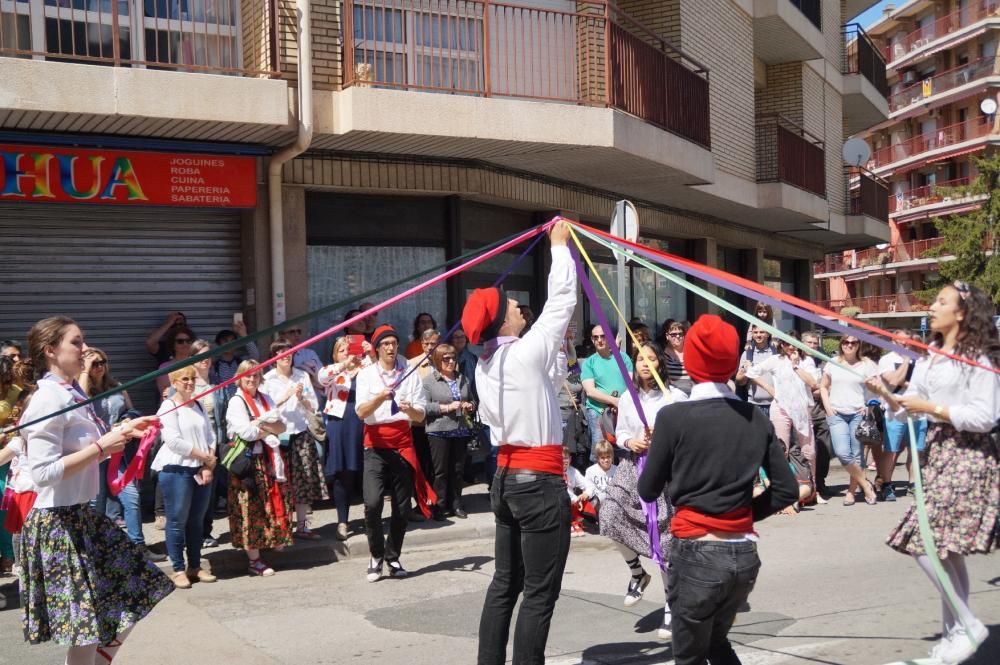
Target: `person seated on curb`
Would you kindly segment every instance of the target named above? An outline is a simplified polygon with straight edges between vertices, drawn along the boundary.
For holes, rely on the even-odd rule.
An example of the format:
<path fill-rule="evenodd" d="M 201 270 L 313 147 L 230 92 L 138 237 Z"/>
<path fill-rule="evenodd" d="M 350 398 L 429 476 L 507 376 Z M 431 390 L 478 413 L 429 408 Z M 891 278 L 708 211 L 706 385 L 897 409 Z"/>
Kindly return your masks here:
<path fill-rule="evenodd" d="M 683 365 L 695 384 L 687 401 L 667 405 L 658 412 L 645 468 L 639 478 L 638 493 L 643 500 L 653 502 L 666 487 L 676 512 L 671 522 L 673 541 L 667 572 L 671 617 L 665 617 L 665 629 L 672 633 L 673 656 L 677 665 L 702 665 L 706 662 L 739 664 L 727 636 L 739 608 L 745 603 L 761 569 L 753 523 L 793 504 L 798 498 L 798 485 L 786 461 L 784 449 L 766 415 L 755 405 L 741 401 L 725 383 L 737 371 L 740 340 L 735 328 L 716 315 L 702 315 L 688 331 Z M 762 467 L 770 480 L 769 488 L 752 499 L 754 478 Z"/>

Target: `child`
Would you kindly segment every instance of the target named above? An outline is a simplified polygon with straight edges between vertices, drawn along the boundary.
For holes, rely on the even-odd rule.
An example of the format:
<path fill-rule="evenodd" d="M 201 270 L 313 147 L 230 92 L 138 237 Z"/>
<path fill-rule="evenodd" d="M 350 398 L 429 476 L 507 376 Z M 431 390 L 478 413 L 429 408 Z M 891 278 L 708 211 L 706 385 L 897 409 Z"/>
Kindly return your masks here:
<path fill-rule="evenodd" d="M 596 493 L 592 498 L 596 508 L 600 510 L 600 505 L 606 498 L 608 486 L 617 473 L 618 467 L 614 463 L 614 452 L 612 444 L 603 440 L 594 445 L 594 450 L 597 463 L 592 465 L 586 470 L 585 479 L 594 486 Z"/>
<path fill-rule="evenodd" d="M 597 494 L 597 490 L 589 480 L 574 467 L 570 465 L 571 457 L 569 449 L 563 448 L 564 479 L 566 483 L 571 505 L 571 536 L 580 536 L 584 534 L 583 523 L 584 516 L 596 519 L 596 510 L 590 499 Z"/>

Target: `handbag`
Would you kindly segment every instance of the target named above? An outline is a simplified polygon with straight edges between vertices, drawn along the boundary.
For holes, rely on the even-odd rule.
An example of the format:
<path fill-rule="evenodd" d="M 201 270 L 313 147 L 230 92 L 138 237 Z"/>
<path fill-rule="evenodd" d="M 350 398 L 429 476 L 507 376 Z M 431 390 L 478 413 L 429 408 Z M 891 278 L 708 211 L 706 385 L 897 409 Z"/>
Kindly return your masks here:
<path fill-rule="evenodd" d="M 489 433 L 489 429 L 480 419 L 477 411 L 470 417 L 466 416 L 466 424 L 472 435 L 467 445 L 467 449 L 469 453 L 473 453 L 486 451 L 490 449 L 492 445 Z"/>
<path fill-rule="evenodd" d="M 219 463 L 228 471 L 230 475 L 240 480 L 244 480 L 252 475 L 253 468 L 252 459 L 252 446 L 237 435 L 233 441 L 223 444 Z"/>
<path fill-rule="evenodd" d="M 617 407 L 611 406 L 607 406 L 601 413 L 599 417 L 598 422 L 602 436 L 605 440 L 614 445 L 616 444 L 616 430 L 618 411 Z M 618 391 L 612 393 L 612 397 L 618 397 Z"/>
<path fill-rule="evenodd" d="M 855 434 L 859 442 L 865 445 L 880 445 L 882 442 L 882 434 L 878 422 L 878 418 L 879 414 L 876 406 L 868 406 L 863 418 L 855 430 Z"/>
<path fill-rule="evenodd" d="M 307 424 L 307 428 L 311 436 L 318 442 L 325 442 L 327 439 L 327 432 L 322 417 L 317 412 L 308 410 L 300 403 L 299 407 L 306 418 Z"/>
<path fill-rule="evenodd" d="M 585 413 L 581 410 L 568 382 L 564 382 L 564 388 L 569 396 L 572 408 L 568 415 L 563 431 L 563 445 L 572 456 L 584 456 L 589 463 L 589 455 L 591 444 L 591 437 Z"/>

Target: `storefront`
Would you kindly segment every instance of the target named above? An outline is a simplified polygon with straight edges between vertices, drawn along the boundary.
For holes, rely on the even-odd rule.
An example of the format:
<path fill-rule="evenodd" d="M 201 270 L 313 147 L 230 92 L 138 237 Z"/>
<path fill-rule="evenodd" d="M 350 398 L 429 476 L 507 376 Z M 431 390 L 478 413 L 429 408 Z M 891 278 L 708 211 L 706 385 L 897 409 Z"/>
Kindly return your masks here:
<path fill-rule="evenodd" d="M 0 234 L 3 250 L 0 278 L 5 290 L 0 302 L 0 337 L 24 341 L 31 324 L 49 315 L 64 314 L 76 319 L 85 330 L 87 342 L 108 352 L 115 376 L 125 381 L 155 368 L 155 362 L 145 349 L 144 340 L 169 311 L 181 310 L 197 335 L 211 340 L 218 330 L 231 326 L 233 312 L 245 309 L 242 246 L 244 209 L 256 207 L 255 157 L 63 148 L 0 144 Z M 156 399 L 153 390 L 134 391 L 133 398 L 142 408 L 150 408 Z"/>

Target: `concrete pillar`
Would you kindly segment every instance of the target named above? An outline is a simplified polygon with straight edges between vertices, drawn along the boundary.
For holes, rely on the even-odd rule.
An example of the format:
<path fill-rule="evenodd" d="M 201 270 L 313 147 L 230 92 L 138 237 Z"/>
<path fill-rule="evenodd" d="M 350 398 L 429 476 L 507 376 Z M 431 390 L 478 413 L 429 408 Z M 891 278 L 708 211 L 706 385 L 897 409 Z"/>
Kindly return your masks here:
<path fill-rule="evenodd" d="M 759 284 L 763 284 L 764 276 L 764 251 L 761 247 L 744 250 L 744 260 L 746 268 L 746 273 L 744 277 Z M 749 312 L 752 312 L 756 301 L 748 298 L 744 298 L 744 309 Z"/>
<path fill-rule="evenodd" d="M 718 267 L 718 245 L 716 239 L 707 237 L 693 240 L 693 260 L 711 267 Z M 717 314 L 719 309 L 700 296 L 695 296 L 690 310 L 690 317 L 692 322 L 702 314 L 710 313 Z M 717 295 L 718 291 L 716 287 L 707 284 L 701 280 L 692 280 L 693 283 Z"/>
<path fill-rule="evenodd" d="M 308 272 L 307 257 L 305 188 L 292 186 L 286 184 L 282 188 L 283 230 L 286 300 L 288 319 L 308 312 Z"/>
<path fill-rule="evenodd" d="M 461 198 L 457 196 L 450 196 L 446 203 L 446 213 L 447 235 L 446 256 L 449 260 L 463 254 L 462 221 L 462 213 Z M 447 324 L 442 323 L 441 328 L 449 327 L 460 318 L 465 302 L 465 288 L 463 275 L 461 273 L 455 277 L 446 281 L 447 319 Z"/>
<path fill-rule="evenodd" d="M 258 203 L 256 209 L 243 212 L 241 230 L 241 247 L 242 259 L 244 316 L 249 330 L 253 331 L 270 327 L 273 323 L 270 263 L 270 236 L 268 218 L 268 198 L 266 185 L 258 177 Z"/>

